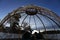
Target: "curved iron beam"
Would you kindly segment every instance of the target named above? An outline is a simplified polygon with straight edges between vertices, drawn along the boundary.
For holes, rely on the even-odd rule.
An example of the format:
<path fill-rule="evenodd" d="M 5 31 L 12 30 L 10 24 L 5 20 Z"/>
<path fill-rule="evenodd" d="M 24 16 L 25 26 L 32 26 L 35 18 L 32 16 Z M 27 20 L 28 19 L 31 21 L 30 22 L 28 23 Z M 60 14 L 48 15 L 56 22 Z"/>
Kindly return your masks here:
<path fill-rule="evenodd" d="M 41 18 L 37 15 L 36 14 L 37 17 L 41 22 L 42 23 L 45 30 L 46 31 L 45 25 L 44 24 Z"/>
<path fill-rule="evenodd" d="M 55 31 L 55 28 L 52 23 L 50 19 L 44 16 L 44 17 L 49 20 L 46 20 L 52 25 L 52 29 L 53 27 Z M 42 16 L 43 16 L 43 15 L 42 14 Z"/>
<path fill-rule="evenodd" d="M 33 18 L 35 23 L 36 30 L 37 28 L 36 21 L 34 15 L 33 14 Z"/>
<path fill-rule="evenodd" d="M 28 16 L 30 16 L 29 19 L 29 24 L 30 26 L 31 15 Z"/>
<path fill-rule="evenodd" d="M 39 11 L 40 13 L 37 14 L 45 16 L 51 20 L 56 24 L 57 24 L 57 25 L 60 29 L 60 25 L 53 20 L 53 19 L 46 15 L 42 13 L 42 11 Z"/>
<path fill-rule="evenodd" d="M 29 15 L 25 16 L 25 17 L 22 22 L 21 25 L 21 27 L 24 21 L 27 17 Z"/>
<path fill-rule="evenodd" d="M 57 23 L 51 18 L 46 15 L 38 13 L 40 15 L 41 15 L 45 16 L 51 20 L 60 28 L 60 25 Z"/>

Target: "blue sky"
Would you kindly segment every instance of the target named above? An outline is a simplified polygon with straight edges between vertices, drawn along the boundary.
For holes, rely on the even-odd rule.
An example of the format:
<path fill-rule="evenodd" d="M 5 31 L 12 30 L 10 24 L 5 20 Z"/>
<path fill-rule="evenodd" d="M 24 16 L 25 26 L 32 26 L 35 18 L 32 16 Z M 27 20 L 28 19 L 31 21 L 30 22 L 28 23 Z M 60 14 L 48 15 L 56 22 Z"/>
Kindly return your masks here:
<path fill-rule="evenodd" d="M 45 7 L 55 12 L 56 12 L 56 14 L 60 16 L 60 0 L 0 0 L 0 19 L 1 19 L 7 15 L 9 13 L 15 9 L 16 9 L 21 6 L 32 4 Z"/>

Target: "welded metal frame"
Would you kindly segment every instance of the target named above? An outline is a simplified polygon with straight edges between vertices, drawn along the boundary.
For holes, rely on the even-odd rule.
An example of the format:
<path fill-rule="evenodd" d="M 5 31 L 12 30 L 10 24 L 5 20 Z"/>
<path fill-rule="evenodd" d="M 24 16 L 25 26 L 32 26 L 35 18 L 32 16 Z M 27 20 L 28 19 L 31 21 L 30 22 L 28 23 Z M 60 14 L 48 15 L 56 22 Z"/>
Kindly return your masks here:
<path fill-rule="evenodd" d="M 26 13 L 27 15 L 23 18 L 21 25 L 22 26 L 22 24 L 26 19 L 29 16 L 29 26 L 31 21 L 31 16 L 33 16 L 33 18 L 35 25 L 37 31 L 37 24 L 36 24 L 36 20 L 35 17 L 37 17 L 43 26 L 45 32 L 45 34 L 48 34 L 46 33 L 47 30 L 46 30 L 46 27 L 42 19 L 41 19 L 41 17 L 40 17 L 42 15 L 43 17 L 46 17 L 47 21 L 50 22 L 51 25 L 52 25 L 52 27 L 54 28 L 54 31 L 56 31 L 55 28 L 53 25 L 52 22 L 50 22 L 50 20 L 53 21 L 58 26 L 58 28 L 60 28 L 60 25 L 58 24 L 58 21 L 60 23 L 60 17 L 58 15 L 57 16 L 56 13 L 46 8 L 44 8 L 40 6 L 40 7 L 39 6 L 29 5 L 28 6 L 20 7 L 18 9 L 14 10 L 11 13 L 8 13 L 9 14 L 2 19 L 1 23 L 0 23 L 0 27 L 2 27 L 2 25 L 4 25 L 5 22 L 7 21 L 8 19 L 10 19 L 11 17 L 14 17 L 15 14 L 19 13 L 19 14 L 22 14 L 25 13 L 24 15 L 22 15 L 21 17 L 24 16 Z M 29 15 L 26 12 L 27 9 L 30 9 L 32 8 L 35 9 L 40 12 L 40 13 L 37 12 L 37 13 L 32 15 L 32 14 L 31 15 L 30 14 Z M 51 17 L 49 17 L 50 16 L 54 17 L 57 20 L 57 22 L 53 19 Z M 45 12 L 44 14 L 43 12 Z M 56 34 L 56 36 L 58 35 Z M 37 15 L 37 14 L 39 14 Z M 45 13 L 46 13 L 46 14 Z M 40 16 L 39 16 L 40 15 Z M 55 32 L 56 33 L 56 32 Z M 53 37 L 52 38 L 53 38 Z"/>
<path fill-rule="evenodd" d="M 44 14 L 42 12 L 45 12 L 46 11 L 47 14 L 49 14 L 50 16 L 58 18 L 58 19 L 55 19 L 58 20 L 59 23 L 60 21 L 59 21 L 60 19 L 59 19 L 59 16 L 56 15 L 54 12 L 52 12 L 52 11 L 42 7 L 34 6 L 34 5 L 28 5 L 28 6 L 21 7 L 17 9 L 10 13 L 7 16 L 5 16 L 5 18 L 1 21 L 0 26 L 3 25 L 5 23 L 5 21 L 7 21 L 10 17 L 14 16 L 14 14 L 16 14 L 18 11 L 20 14 L 22 13 L 23 14 L 27 9 L 32 8 L 40 11 L 39 12 L 41 12 L 41 13 L 36 13 L 43 16 L 48 18 L 48 19 L 52 20 L 60 28 L 60 25 L 57 23 L 53 19 Z M 44 22 L 42 21 L 42 19 L 37 15 L 35 14 L 38 19 L 41 21 L 41 23 L 43 24 L 43 26 L 46 32 L 46 28 L 45 28 Z M 30 15 L 27 15 L 23 20 L 21 24 L 21 26 L 24 21 L 27 18 L 27 16 L 30 16 L 31 17 Z M 34 18 L 34 21 L 35 21 L 35 18 Z M 34 16 L 33 14 L 32 16 Z M 29 19 L 31 19 L 30 17 Z M 36 25 L 36 22 L 35 25 Z M 29 21 L 31 21 L 29 20 Z M 24 16 L 24 15 L 23 15 Z M 22 16 L 21 16 L 22 17 Z M 48 20 L 49 21 L 49 20 Z M 30 22 L 29 23 L 30 23 Z"/>

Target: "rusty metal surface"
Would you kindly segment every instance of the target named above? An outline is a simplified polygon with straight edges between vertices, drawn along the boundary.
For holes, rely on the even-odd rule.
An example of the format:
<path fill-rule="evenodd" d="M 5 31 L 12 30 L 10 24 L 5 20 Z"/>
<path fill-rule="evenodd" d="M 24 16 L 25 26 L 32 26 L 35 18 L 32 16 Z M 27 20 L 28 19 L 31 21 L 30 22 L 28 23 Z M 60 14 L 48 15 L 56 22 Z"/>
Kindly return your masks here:
<path fill-rule="evenodd" d="M 48 18 L 54 19 L 52 20 L 57 20 L 57 24 L 60 25 L 60 18 L 57 14 L 56 16 L 56 13 L 46 8 L 39 6 L 32 5 L 28 5 L 26 6 L 20 7 L 15 10 L 14 9 L 11 13 L 7 13 L 9 14 L 7 15 L 2 19 L 0 23 L 0 27 L 10 18 L 13 16 L 14 16 L 14 14 L 20 13 L 20 14 L 25 12 L 26 10 L 30 8 L 31 9 L 32 8 L 38 10 L 39 12 L 43 12 L 39 14 L 45 15 L 50 17 Z"/>

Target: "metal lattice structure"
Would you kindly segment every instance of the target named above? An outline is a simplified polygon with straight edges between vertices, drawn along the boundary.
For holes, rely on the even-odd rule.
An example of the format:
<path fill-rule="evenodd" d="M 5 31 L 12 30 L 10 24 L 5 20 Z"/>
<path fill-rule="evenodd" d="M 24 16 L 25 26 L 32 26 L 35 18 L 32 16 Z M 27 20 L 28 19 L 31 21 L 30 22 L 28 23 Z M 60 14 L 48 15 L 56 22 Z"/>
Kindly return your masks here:
<path fill-rule="evenodd" d="M 60 17 L 58 15 L 56 15 L 56 13 L 48 9 L 40 6 L 35 6 L 35 5 L 28 5 L 28 6 L 19 7 L 18 9 L 14 10 L 11 13 L 8 13 L 8 15 L 4 17 L 4 19 L 1 21 L 1 23 L 0 23 L 0 27 L 3 27 L 7 25 L 6 23 L 8 23 L 9 21 L 11 21 L 12 18 L 12 22 L 16 22 L 16 20 L 14 19 L 14 16 L 15 18 L 18 19 L 18 22 L 19 22 L 19 26 L 22 26 L 24 22 L 28 23 L 28 25 L 30 25 L 30 26 L 32 30 L 39 30 L 39 31 L 43 29 L 45 32 L 50 29 L 50 30 L 54 30 L 55 32 L 56 30 L 60 30 Z M 10 27 L 11 27 L 11 24 L 10 24 Z M 3 25 L 5 25 L 3 26 Z M 16 16 L 16 17 L 15 16 Z"/>

